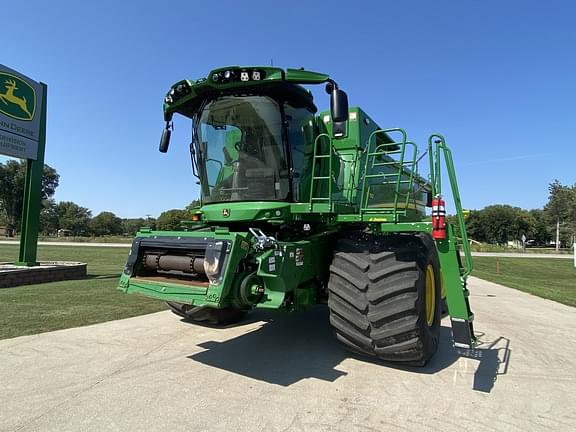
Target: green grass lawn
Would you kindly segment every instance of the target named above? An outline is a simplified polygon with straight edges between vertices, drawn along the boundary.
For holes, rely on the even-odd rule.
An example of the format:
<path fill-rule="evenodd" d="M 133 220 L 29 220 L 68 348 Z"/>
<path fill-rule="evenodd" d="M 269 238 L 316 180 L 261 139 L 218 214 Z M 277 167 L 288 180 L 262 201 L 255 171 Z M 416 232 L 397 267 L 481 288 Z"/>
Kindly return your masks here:
<path fill-rule="evenodd" d="M 576 306 L 576 270 L 572 259 L 519 258 L 473 257 L 474 267 L 473 276 L 513 288 L 571 306 Z M 500 266 L 500 274 L 496 274 L 496 263 L 498 259 Z"/>
<path fill-rule="evenodd" d="M 38 246 L 38 260 L 56 260 L 79 261 L 88 263 L 88 279 L 22 286 L 10 288 L 0 288 L 0 339 L 38 333 L 114 320 L 158 311 L 166 309 L 163 302 L 136 295 L 126 295 L 116 289 L 120 273 L 124 265 L 129 248 L 53 246 Z M 18 245 L 0 245 L 0 261 L 15 261 L 18 255 Z"/>

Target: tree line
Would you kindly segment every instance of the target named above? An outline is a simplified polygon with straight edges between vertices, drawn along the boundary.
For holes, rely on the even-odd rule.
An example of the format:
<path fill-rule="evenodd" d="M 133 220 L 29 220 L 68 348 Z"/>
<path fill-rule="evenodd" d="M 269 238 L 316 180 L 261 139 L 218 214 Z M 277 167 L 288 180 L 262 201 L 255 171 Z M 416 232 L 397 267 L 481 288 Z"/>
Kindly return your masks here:
<path fill-rule="evenodd" d="M 185 209 L 176 209 L 165 211 L 157 218 L 150 217 L 130 218 L 120 218 L 112 212 L 104 211 L 94 216 L 91 210 L 70 201 L 56 202 L 53 197 L 58 186 L 60 177 L 56 170 L 48 165 L 44 165 L 41 199 L 42 205 L 40 216 L 40 233 L 47 236 L 82 236 L 133 235 L 142 227 L 163 230 L 174 230 L 178 228 L 183 220 L 190 219 L 190 211 L 198 205 L 199 201 L 194 201 Z M 24 184 L 26 169 L 26 162 L 9 160 L 4 163 L 0 163 L 0 227 L 4 228 L 6 234 L 12 236 L 20 232 L 21 217 L 23 206 Z"/>
<path fill-rule="evenodd" d="M 491 205 L 479 210 L 471 210 L 466 220 L 466 226 L 468 235 L 471 239 L 488 243 L 505 245 L 510 241 L 520 241 L 524 235 L 529 244 L 537 246 L 555 245 L 557 249 L 561 246 L 569 247 L 573 244 L 576 237 L 576 184 L 571 186 L 561 184 L 557 179 L 548 187 L 549 193 L 548 201 L 542 209 L 527 210 L 507 205 Z"/>

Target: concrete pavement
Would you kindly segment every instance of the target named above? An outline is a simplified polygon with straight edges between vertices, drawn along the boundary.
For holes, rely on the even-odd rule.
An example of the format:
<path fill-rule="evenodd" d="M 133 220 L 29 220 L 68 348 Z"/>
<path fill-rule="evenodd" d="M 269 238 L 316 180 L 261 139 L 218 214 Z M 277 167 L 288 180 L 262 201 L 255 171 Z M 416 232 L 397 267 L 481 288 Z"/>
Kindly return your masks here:
<path fill-rule="evenodd" d="M 348 355 L 333 339 L 325 308 L 318 307 L 303 313 L 286 315 L 256 312 L 246 324 L 224 330 L 186 324 L 168 311 L 114 322 L 0 341 L 0 431 L 231 431 L 463 431 L 567 431 L 576 429 L 576 309 L 471 277 L 472 306 L 476 314 L 476 330 L 483 344 L 473 352 L 459 353 L 450 346 L 447 322 L 442 329 L 442 348 L 426 368 L 391 367 Z"/>

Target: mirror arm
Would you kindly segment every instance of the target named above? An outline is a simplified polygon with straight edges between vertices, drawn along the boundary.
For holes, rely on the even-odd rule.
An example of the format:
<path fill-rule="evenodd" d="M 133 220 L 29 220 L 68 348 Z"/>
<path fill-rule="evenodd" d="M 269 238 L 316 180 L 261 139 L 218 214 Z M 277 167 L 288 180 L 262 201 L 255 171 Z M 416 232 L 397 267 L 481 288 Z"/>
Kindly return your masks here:
<path fill-rule="evenodd" d="M 331 95 L 333 90 L 339 88 L 337 83 L 333 80 L 329 78 L 329 79 L 326 80 L 327 84 L 326 85 L 325 90 L 327 94 Z"/>

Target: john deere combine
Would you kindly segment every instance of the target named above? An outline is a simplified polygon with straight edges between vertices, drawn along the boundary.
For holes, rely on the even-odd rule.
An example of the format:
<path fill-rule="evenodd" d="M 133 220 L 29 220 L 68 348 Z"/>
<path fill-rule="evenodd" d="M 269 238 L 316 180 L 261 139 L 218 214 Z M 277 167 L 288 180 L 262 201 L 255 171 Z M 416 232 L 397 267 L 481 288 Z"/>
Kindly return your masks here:
<path fill-rule="evenodd" d="M 229 325 L 254 308 L 293 311 L 326 302 L 337 338 L 350 350 L 385 360 L 424 365 L 437 349 L 443 304 L 451 316 L 453 339 L 456 346 L 471 347 L 475 340 L 466 284 L 472 265 L 450 150 L 441 135 L 433 135 L 428 139 L 429 180 L 418 175 L 418 162 L 422 155 L 403 129 L 382 129 L 360 108 L 349 108 L 346 94 L 328 75 L 304 70 L 237 66 L 213 70 L 205 79 L 180 81 L 173 85 L 164 100 L 164 128 L 159 151 L 167 152 L 174 113 L 190 119 L 192 132 L 190 150 L 194 175 L 199 179 L 202 206 L 179 231 L 155 231 L 142 229 L 135 238 L 118 287 L 126 293 L 137 293 L 166 301 L 175 313 L 189 320 Z M 445 222 L 440 173 L 445 163 L 461 231 Z M 330 98 L 330 111 L 318 114 L 311 94 L 302 85 L 325 84 Z M 431 216 L 426 216 L 426 207 L 432 207 Z M 459 250 L 465 253 L 462 263 Z"/>

